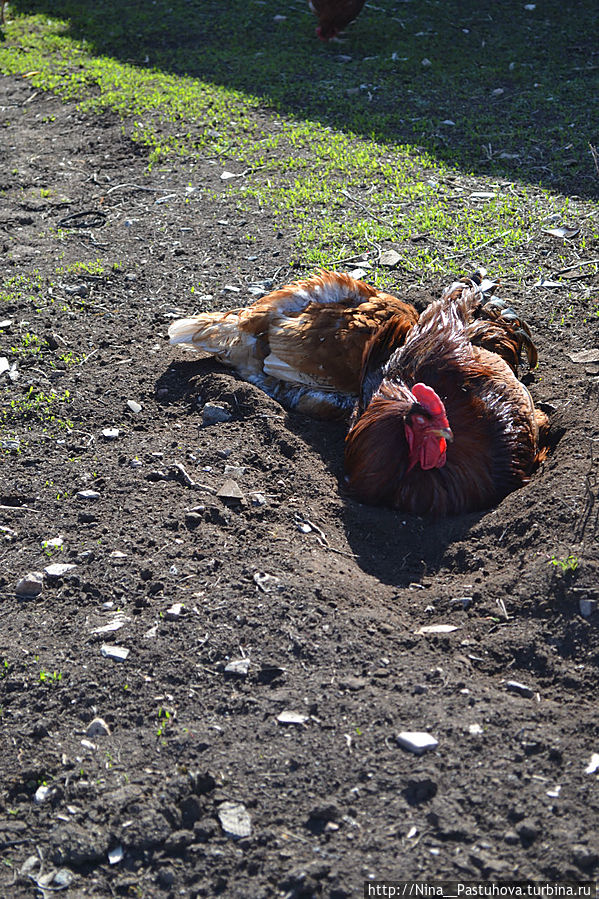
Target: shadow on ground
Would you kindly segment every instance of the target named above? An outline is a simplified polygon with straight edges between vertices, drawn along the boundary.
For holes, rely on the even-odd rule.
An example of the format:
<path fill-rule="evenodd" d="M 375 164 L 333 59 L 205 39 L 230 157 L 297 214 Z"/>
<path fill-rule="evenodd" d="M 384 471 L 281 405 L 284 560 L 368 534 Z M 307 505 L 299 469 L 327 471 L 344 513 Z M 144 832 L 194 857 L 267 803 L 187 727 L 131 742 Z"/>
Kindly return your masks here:
<path fill-rule="evenodd" d="M 599 177 L 589 145 L 598 141 L 589 95 L 597 94 L 599 7 L 591 0 L 576 3 L 576 14 L 558 0 L 527 6 L 521 0 L 441 3 L 388 0 L 366 7 L 341 42 L 319 43 L 314 34 L 315 21 L 304 1 L 295 3 L 204 0 L 133 0 L 127 4 L 89 0 L 16 0 L 10 5 L 15 13 L 41 13 L 65 19 L 69 35 L 85 42 L 90 52 L 136 65 L 197 78 L 256 96 L 282 114 L 312 120 L 394 144 L 414 144 L 460 169 L 498 175 L 579 195 L 597 196 Z"/>

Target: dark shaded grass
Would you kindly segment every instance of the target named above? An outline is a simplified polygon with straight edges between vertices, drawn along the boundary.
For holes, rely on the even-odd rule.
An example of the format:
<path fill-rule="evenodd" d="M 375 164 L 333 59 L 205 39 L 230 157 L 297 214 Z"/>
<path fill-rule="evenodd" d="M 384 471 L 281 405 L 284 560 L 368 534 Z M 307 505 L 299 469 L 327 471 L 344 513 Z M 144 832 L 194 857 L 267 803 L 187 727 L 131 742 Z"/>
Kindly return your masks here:
<path fill-rule="evenodd" d="M 589 145 L 599 144 L 599 118 L 595 101 L 599 93 L 599 7 L 594 0 L 565 4 L 556 0 L 545 0 L 529 11 L 522 0 L 457 2 L 383 0 L 365 9 L 340 42 L 322 44 L 314 35 L 315 20 L 305 2 L 282 3 L 277 0 L 161 0 L 120 3 L 85 0 L 13 0 L 11 13 L 42 13 L 67 20 L 69 36 L 86 42 L 90 52 L 137 65 L 194 77 L 258 96 L 267 106 L 284 115 L 317 120 L 336 128 L 393 144 L 418 145 L 445 162 L 484 175 L 498 175 L 584 197 L 598 196 L 599 177 Z M 285 21 L 275 22 L 275 15 L 286 15 Z"/>

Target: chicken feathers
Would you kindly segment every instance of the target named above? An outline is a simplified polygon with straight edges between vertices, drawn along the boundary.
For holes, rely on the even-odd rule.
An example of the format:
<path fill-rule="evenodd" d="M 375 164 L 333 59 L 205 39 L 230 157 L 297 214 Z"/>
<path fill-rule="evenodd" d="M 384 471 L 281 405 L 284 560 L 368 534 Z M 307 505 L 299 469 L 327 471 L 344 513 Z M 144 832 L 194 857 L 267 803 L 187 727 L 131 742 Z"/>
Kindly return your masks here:
<path fill-rule="evenodd" d="M 286 286 L 258 300 L 250 306 L 223 313 L 206 313 L 174 322 L 168 330 L 171 344 L 188 343 L 197 350 L 213 355 L 287 407 L 320 418 L 333 418 L 347 415 L 352 409 L 360 387 L 360 374 L 364 349 L 372 335 L 393 316 L 394 320 L 394 347 L 399 346 L 419 317 L 412 306 L 346 274 L 322 271 L 315 276 Z"/>
<path fill-rule="evenodd" d="M 353 495 L 366 503 L 388 505 L 414 514 L 440 516 L 474 511 L 492 506 L 512 490 L 525 484 L 542 455 L 541 444 L 549 425 L 546 415 L 535 408 L 527 389 L 516 377 L 522 347 L 536 364 L 536 352 L 527 328 L 514 313 L 494 298 L 485 304 L 478 275 L 454 284 L 426 309 L 401 346 L 390 353 L 393 318 L 372 339 L 365 352 L 360 395 L 346 441 L 345 461 L 349 488 Z M 434 400 L 422 400 L 421 386 L 428 387 Z M 381 365 L 380 357 L 389 359 Z"/>

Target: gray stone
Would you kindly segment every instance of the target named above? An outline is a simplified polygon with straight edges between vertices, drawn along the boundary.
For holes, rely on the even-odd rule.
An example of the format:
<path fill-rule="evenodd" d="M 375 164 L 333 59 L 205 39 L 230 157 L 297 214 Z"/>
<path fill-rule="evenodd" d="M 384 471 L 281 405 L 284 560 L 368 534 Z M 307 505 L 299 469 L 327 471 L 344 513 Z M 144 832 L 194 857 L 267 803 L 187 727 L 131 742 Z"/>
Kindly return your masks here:
<path fill-rule="evenodd" d="M 217 423 L 221 423 L 230 421 L 232 417 L 231 413 L 223 406 L 211 403 L 206 403 L 202 410 L 202 418 L 204 426 L 211 425 Z"/>
<path fill-rule="evenodd" d="M 43 572 L 30 572 L 17 583 L 16 588 L 16 595 L 20 597 L 29 598 L 35 597 L 42 593 L 43 585 Z"/>
<path fill-rule="evenodd" d="M 93 738 L 99 736 L 109 736 L 111 732 L 107 723 L 101 717 L 96 717 L 88 725 L 85 732 L 88 738 Z"/>
<path fill-rule="evenodd" d="M 215 495 L 226 502 L 240 503 L 244 498 L 244 496 L 236 481 L 227 478 Z"/>

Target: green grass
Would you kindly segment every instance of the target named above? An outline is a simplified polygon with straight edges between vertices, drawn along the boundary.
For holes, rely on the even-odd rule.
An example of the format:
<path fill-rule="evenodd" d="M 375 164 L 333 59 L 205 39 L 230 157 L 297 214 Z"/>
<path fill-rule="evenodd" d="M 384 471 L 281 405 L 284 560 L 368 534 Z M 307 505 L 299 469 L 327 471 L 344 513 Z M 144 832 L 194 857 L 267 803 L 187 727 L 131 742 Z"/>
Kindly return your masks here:
<path fill-rule="evenodd" d="M 0 53 L 0 71 L 26 76 L 33 88 L 50 89 L 90 112 L 117 111 L 128 134 L 148 148 L 151 167 L 174 154 L 212 159 L 245 175 L 226 184 L 240 209 L 251 199 L 271 208 L 276 228 L 295 235 L 295 262 L 306 268 L 338 264 L 367 251 L 375 264 L 381 244 L 394 244 L 402 255 L 402 267 L 422 281 L 463 271 L 483 260 L 496 276 L 531 277 L 528 249 L 552 214 L 564 221 L 585 217 L 584 242 L 599 239 L 595 206 L 564 194 L 596 198 L 599 176 L 588 144 L 598 141 L 589 97 L 599 93 L 594 36 L 599 32 L 599 11 L 592 0 L 578 2 L 574 16 L 564 3 L 548 0 L 528 12 L 521 1 L 446 4 L 436 0 L 401 4 L 388 0 L 365 9 L 341 43 L 322 44 L 314 37 L 314 20 L 303 1 L 285 6 L 286 21 L 274 23 L 281 6 L 274 0 L 257 3 L 246 0 L 164 0 L 118 3 L 87 0 L 14 0 Z M 386 273 L 375 270 L 372 280 L 385 283 Z M 567 245 L 563 252 L 564 264 L 571 258 Z"/>

